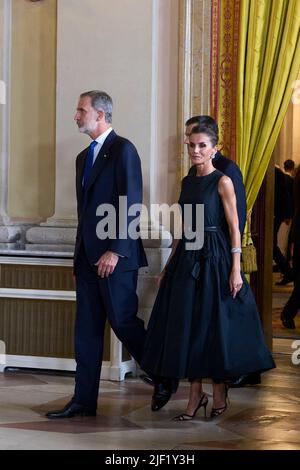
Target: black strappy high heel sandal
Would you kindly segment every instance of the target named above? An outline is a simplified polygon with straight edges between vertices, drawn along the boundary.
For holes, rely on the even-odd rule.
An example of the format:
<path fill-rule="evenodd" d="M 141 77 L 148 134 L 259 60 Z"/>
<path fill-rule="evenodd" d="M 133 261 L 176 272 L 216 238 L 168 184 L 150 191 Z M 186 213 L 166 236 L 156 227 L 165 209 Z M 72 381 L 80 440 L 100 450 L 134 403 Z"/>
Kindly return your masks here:
<path fill-rule="evenodd" d="M 208 398 L 206 394 L 204 392 L 201 397 L 197 406 L 192 415 L 185 413 L 178 415 L 171 419 L 174 421 L 189 421 L 193 419 L 200 408 L 203 407 L 204 409 L 205 419 L 206 417 L 206 410 L 208 402 Z"/>
<path fill-rule="evenodd" d="M 213 408 L 211 409 L 210 418 L 215 418 L 219 416 L 224 413 L 227 409 L 228 406 L 227 403 L 229 404 L 228 389 L 229 388 L 227 384 L 224 384 L 225 388 L 225 405 L 221 407 L 217 408 Z"/>

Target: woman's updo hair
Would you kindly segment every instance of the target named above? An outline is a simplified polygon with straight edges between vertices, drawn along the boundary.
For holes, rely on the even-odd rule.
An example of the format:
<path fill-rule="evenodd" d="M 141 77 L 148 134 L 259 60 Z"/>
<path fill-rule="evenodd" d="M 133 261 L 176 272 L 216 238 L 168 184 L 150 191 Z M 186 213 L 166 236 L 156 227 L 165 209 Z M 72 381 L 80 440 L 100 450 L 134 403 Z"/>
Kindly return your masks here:
<path fill-rule="evenodd" d="M 206 134 L 209 138 L 211 142 L 212 146 L 216 146 L 218 143 L 218 134 L 212 127 L 208 126 L 197 126 L 193 127 L 191 134 L 197 134 L 201 133 Z"/>

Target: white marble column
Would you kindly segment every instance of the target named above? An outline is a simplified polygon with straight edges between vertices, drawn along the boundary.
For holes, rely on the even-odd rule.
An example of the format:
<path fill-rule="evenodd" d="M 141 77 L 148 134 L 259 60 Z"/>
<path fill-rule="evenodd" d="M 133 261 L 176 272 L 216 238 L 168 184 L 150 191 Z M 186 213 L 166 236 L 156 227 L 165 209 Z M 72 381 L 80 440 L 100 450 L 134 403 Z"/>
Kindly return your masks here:
<path fill-rule="evenodd" d="M 79 144 L 77 130 L 73 118 L 73 112 L 75 108 L 77 99 L 76 80 L 72 81 L 71 74 L 85 75 L 84 68 L 80 64 L 80 50 L 76 62 L 72 58 L 74 53 L 70 43 L 66 46 L 66 40 L 73 21 L 77 22 L 78 28 L 80 23 L 77 19 L 82 16 L 77 14 L 75 7 L 74 12 L 71 2 L 66 2 L 62 0 L 57 0 L 56 55 L 56 133 L 55 156 L 55 203 L 54 214 L 44 222 L 27 230 L 26 235 L 26 250 L 53 253 L 67 254 L 71 255 L 74 250 L 77 222 L 75 188 L 75 161 L 76 155 L 84 144 L 85 139 L 83 136 Z M 81 1 L 81 8 L 84 13 L 85 5 Z M 70 68 L 70 75 L 66 72 Z"/>
<path fill-rule="evenodd" d="M 22 229 L 9 218 L 7 214 L 8 175 L 9 153 L 9 117 L 10 95 L 10 60 L 11 38 L 10 34 L 11 28 L 11 0 L 0 0 L 0 78 L 1 82 L 0 91 L 0 132 L 1 136 L 0 143 L 0 249 L 16 249 L 20 247 L 20 242 L 22 234 Z"/>
<path fill-rule="evenodd" d="M 71 36 L 78 33 L 74 29 L 74 22 L 80 28 L 79 18 L 83 15 L 86 7 L 82 2 L 80 7 L 78 1 L 74 1 L 74 11 L 72 4 L 63 0 L 57 0 L 57 35 L 56 58 L 57 81 L 56 88 L 56 135 L 55 158 L 55 208 L 53 216 L 43 223 L 28 230 L 26 236 L 26 249 L 62 253 L 73 253 L 74 249 L 77 223 L 75 184 L 75 157 L 88 143 L 86 136 L 79 136 L 73 117 L 79 93 L 76 85 L 77 80 L 76 75 L 85 76 L 85 68 L 82 62 L 82 50 L 78 50 L 76 54 L 76 61 L 72 60 L 74 50 L 71 44 Z M 85 35 L 82 35 L 83 43 Z"/>

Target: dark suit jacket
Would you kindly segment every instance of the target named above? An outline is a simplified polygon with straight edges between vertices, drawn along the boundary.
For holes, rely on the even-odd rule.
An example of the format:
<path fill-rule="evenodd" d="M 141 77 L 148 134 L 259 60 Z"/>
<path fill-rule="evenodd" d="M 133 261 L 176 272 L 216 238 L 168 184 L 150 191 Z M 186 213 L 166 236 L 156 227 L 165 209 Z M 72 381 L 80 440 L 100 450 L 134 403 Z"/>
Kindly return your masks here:
<path fill-rule="evenodd" d="M 293 212 L 292 208 L 293 200 L 292 194 L 289 192 L 287 176 L 281 169 L 275 166 L 275 181 L 274 204 L 274 217 L 279 223 L 286 219 L 291 219 L 293 216 Z"/>
<path fill-rule="evenodd" d="M 294 285 L 296 290 L 296 284 L 297 286 L 297 291 L 300 295 L 300 167 L 297 171 L 296 176 L 294 182 L 294 196 L 295 210 L 292 227 L 293 228 L 292 235 L 292 239 L 294 243 L 293 262 L 293 268 L 294 272 L 298 275 Z"/>
<path fill-rule="evenodd" d="M 76 161 L 76 184 L 78 219 L 78 225 L 74 257 L 74 265 L 76 270 L 76 261 L 81 243 L 83 243 L 87 257 L 92 267 L 106 251 L 110 250 L 121 255 L 114 272 L 134 270 L 147 265 L 147 261 L 141 239 L 134 240 L 128 237 L 128 227 L 131 221 L 135 219 L 135 215 L 128 217 L 120 228 L 118 223 L 120 213 L 119 196 L 127 196 L 127 202 L 126 211 L 133 204 L 142 204 L 142 176 L 140 159 L 136 149 L 131 142 L 112 131 L 107 137 L 94 163 L 86 188 L 81 187 L 85 163 L 88 152 L 88 147 L 78 155 Z M 98 237 L 96 232 L 98 223 L 107 217 L 107 212 L 97 216 L 97 208 L 103 204 L 110 204 L 115 209 L 117 225 L 116 238 L 112 237 L 103 240 Z M 120 236 L 119 229 L 125 231 L 126 239 L 121 239 L 125 236 Z"/>
<path fill-rule="evenodd" d="M 291 218 L 293 215 L 295 210 L 294 193 L 294 178 L 289 175 L 290 174 L 285 174 L 286 184 L 287 189 L 289 197 L 290 210 Z"/>
<path fill-rule="evenodd" d="M 238 166 L 235 162 L 224 156 L 218 151 L 212 161 L 214 167 L 218 170 L 225 174 L 226 176 L 230 177 L 233 183 L 236 195 L 237 203 L 237 208 L 239 220 L 239 228 L 242 237 L 246 221 L 247 211 L 246 200 L 246 196 L 245 189 L 241 172 Z M 189 175 L 196 175 L 196 166 L 192 166 L 189 171 Z"/>

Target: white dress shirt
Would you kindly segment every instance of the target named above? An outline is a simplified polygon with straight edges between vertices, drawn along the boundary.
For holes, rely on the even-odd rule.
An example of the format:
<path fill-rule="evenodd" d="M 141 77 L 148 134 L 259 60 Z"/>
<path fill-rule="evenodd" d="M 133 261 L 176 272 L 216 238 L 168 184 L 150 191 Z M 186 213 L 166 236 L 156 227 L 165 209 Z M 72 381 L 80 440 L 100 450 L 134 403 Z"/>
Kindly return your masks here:
<path fill-rule="evenodd" d="M 113 129 L 110 127 L 103 133 L 94 140 L 97 141 L 97 145 L 95 145 L 94 150 L 94 154 L 93 165 L 100 151 L 103 144 L 107 137 Z"/>

